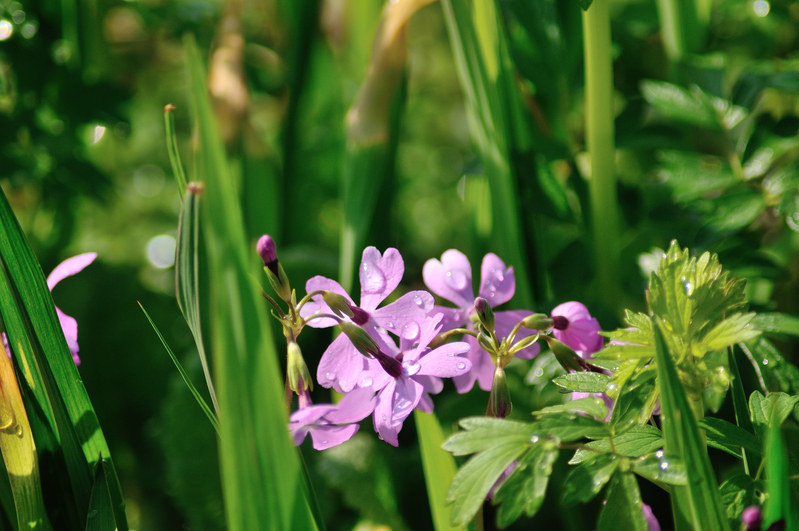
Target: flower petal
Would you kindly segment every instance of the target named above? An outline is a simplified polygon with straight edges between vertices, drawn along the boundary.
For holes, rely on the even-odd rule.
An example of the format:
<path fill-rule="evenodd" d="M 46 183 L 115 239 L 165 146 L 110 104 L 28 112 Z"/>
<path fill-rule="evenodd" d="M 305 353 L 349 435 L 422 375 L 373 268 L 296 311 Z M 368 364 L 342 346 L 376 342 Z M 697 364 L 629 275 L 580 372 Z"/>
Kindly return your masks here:
<path fill-rule="evenodd" d="M 352 299 L 338 282 L 321 276 L 315 276 L 308 280 L 306 284 L 306 293 L 310 293 L 314 291 L 324 290 L 331 291 L 343 296 L 354 305 Z M 305 319 L 316 313 L 321 313 L 332 314 L 333 312 L 323 300 L 321 295 L 317 295 L 310 301 L 303 306 L 300 312 L 301 317 Z M 337 325 L 337 321 L 330 318 L 321 318 L 310 320 L 307 325 L 316 328 L 325 328 Z"/>
<path fill-rule="evenodd" d="M 394 291 L 399 284 L 404 274 L 404 262 L 398 250 L 393 248 L 387 249 L 383 255 L 374 247 L 367 247 L 363 253 L 359 269 L 359 274 L 361 285 L 361 292 L 360 307 L 368 312 L 372 312 L 386 297 Z"/>
<path fill-rule="evenodd" d="M 326 420 L 333 424 L 348 424 L 358 422 L 369 416 L 373 412 L 376 405 L 376 394 L 371 387 L 353 389 L 350 393 L 346 394 L 337 405 L 335 410 L 326 415 Z"/>
<path fill-rule="evenodd" d="M 313 448 L 318 451 L 325 450 L 338 445 L 352 438 L 359 429 L 359 424 L 349 424 L 344 426 L 318 426 L 310 430 L 313 443 Z"/>
<path fill-rule="evenodd" d="M 579 302 L 572 301 L 570 302 L 562 303 L 554 308 L 551 313 L 552 316 L 562 316 L 567 318 L 570 322 L 580 320 L 591 319 L 591 316 L 586 306 Z"/>
<path fill-rule="evenodd" d="M 360 377 L 366 366 L 366 358 L 359 353 L 345 335 L 341 334 L 332 342 L 323 355 L 317 368 L 317 382 L 324 387 L 333 387 L 337 392 L 348 393 L 359 383 Z"/>
<path fill-rule="evenodd" d="M 415 321 L 421 324 L 423 320 L 434 307 L 434 298 L 429 292 L 418 290 L 420 291 L 412 291 L 404 295 L 395 301 L 381 308 L 372 311 L 371 315 L 372 319 L 382 327 L 398 335 L 402 335 L 402 326 L 409 321 Z"/>
<path fill-rule="evenodd" d="M 480 296 L 485 298 L 493 308 L 498 306 L 510 300 L 515 292 L 515 278 L 513 267 L 506 267 L 503 261 L 496 255 L 492 253 L 488 253 L 483 259 L 481 267 L 481 273 Z"/>
<path fill-rule="evenodd" d="M 467 257 L 458 250 L 450 249 L 442 254 L 441 261 L 432 258 L 426 262 L 423 269 L 423 276 L 425 283 L 432 292 L 439 296 L 452 302 L 461 309 L 468 309 L 472 307 L 475 298 L 472 283 L 471 266 Z"/>
<path fill-rule="evenodd" d="M 56 313 L 68 346 L 76 365 L 80 365 L 80 359 L 77 354 L 79 351 L 79 346 L 77 341 L 78 327 L 77 323 L 75 319 L 65 314 L 56 306 Z"/>
<path fill-rule="evenodd" d="M 48 288 L 51 290 L 63 279 L 76 274 L 92 263 L 97 258 L 97 253 L 89 252 L 72 257 L 60 263 L 51 273 L 47 279 Z"/>
<path fill-rule="evenodd" d="M 471 347 L 464 357 L 471 361 L 473 367 L 467 373 L 452 378 L 458 392 L 462 394 L 470 391 L 476 380 L 479 384 L 480 388 L 490 392 L 495 369 L 489 354 L 482 349 L 477 343 L 476 339 L 471 336 L 465 336 L 464 339 Z"/>
<path fill-rule="evenodd" d="M 392 424 L 393 408 L 393 400 L 396 384 L 396 380 L 392 379 L 389 383 L 378 395 L 377 402 L 373 417 L 374 429 L 381 437 L 385 441 L 394 446 L 398 446 L 397 432 L 393 430 Z"/>
<path fill-rule="evenodd" d="M 469 344 L 464 342 L 448 343 L 429 352 L 419 360 L 422 369 L 416 374 L 449 378 L 462 375 L 466 373 L 471 369 L 472 365 L 471 361 L 467 358 L 459 355 L 467 352 L 470 348 Z"/>

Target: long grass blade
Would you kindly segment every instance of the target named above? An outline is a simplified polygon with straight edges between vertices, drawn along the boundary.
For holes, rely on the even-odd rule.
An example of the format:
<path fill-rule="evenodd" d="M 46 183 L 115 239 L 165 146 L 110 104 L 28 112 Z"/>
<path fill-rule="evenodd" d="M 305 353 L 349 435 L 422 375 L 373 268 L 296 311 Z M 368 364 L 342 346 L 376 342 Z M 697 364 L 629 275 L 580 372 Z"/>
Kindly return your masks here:
<path fill-rule="evenodd" d="M 735 357 L 733 348 L 728 348 L 729 363 L 732 379 L 730 386 L 730 390 L 732 395 L 733 405 L 736 421 L 739 427 L 754 435 L 755 433 L 753 424 L 751 418 L 745 392 Z M 743 461 L 745 472 L 750 475 L 756 472 L 760 465 L 760 457 L 742 448 Z"/>
<path fill-rule="evenodd" d="M 167 145 L 171 167 L 173 171 L 181 198 L 183 199 L 187 185 L 187 178 L 182 164 L 177 141 L 177 136 L 175 131 L 174 116 L 175 105 L 167 104 L 164 108 L 164 116 Z"/>
<path fill-rule="evenodd" d="M 312 530 L 317 528 L 307 501 L 306 487 L 296 449 L 292 445 L 286 428 L 288 420 L 282 404 L 282 383 L 272 336 L 264 306 L 258 296 L 260 289 L 254 280 L 255 264 L 248 250 L 242 213 L 235 184 L 231 178 L 224 150 L 205 85 L 205 72 L 193 37 L 189 36 L 184 40 L 189 76 L 189 85 L 198 132 L 198 167 L 206 187 L 202 219 L 205 243 L 207 243 L 210 285 L 211 342 L 217 395 L 220 409 L 220 460 L 228 526 L 231 531 L 258 529 Z"/>
<path fill-rule="evenodd" d="M 414 410 L 414 416 L 421 453 L 426 485 L 435 531 L 457 530 L 461 528 L 451 524 L 452 506 L 446 505 L 446 499 L 450 484 L 457 471 L 457 466 L 452 455 L 441 448 L 445 438 L 441 427 L 435 414 L 429 414 Z"/>
<path fill-rule="evenodd" d="M 214 413 L 205 401 L 176 356 L 171 349 L 148 313 L 139 302 L 139 305 L 162 344 L 167 351 L 169 355 L 187 386 L 205 414 L 218 434 L 220 433 L 219 423 Z"/>
<path fill-rule="evenodd" d="M 106 467 L 102 456 L 95 466 L 94 480 L 93 485 L 86 525 L 86 531 L 115 531 L 118 527 L 113 509 L 113 503 L 108 486 Z"/>

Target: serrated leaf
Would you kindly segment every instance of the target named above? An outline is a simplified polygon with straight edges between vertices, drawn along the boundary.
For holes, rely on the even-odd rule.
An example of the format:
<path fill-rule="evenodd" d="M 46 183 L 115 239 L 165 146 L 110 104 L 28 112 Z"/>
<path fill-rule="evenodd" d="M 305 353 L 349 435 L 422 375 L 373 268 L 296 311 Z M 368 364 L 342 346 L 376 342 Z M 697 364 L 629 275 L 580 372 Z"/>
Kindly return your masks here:
<path fill-rule="evenodd" d="M 724 482 L 720 487 L 720 493 L 722 504 L 725 506 L 726 514 L 732 528 L 736 528 L 741 523 L 741 514 L 745 508 L 759 503 L 759 494 L 765 493 L 766 487 L 763 481 L 754 479 L 753 477 L 747 474 L 739 474 Z"/>
<path fill-rule="evenodd" d="M 740 179 L 735 175 L 727 162 L 720 158 L 714 157 L 700 153 L 667 150 L 660 153 L 659 158 L 660 163 L 657 174 L 660 182 L 670 189 L 674 201 L 680 203 L 688 203 L 712 194 L 717 194 L 739 183 Z"/>
<path fill-rule="evenodd" d="M 617 531 L 621 529 L 635 531 L 647 531 L 648 525 L 643 512 L 642 503 L 640 492 L 636 478 L 632 473 L 617 473 L 610 484 L 604 505 L 600 513 L 598 525 L 598 531 Z"/>
<path fill-rule="evenodd" d="M 718 130 L 720 127 L 716 111 L 710 103 L 696 93 L 670 83 L 651 80 L 643 80 L 640 84 L 641 93 L 644 98 L 657 112 L 662 117 L 679 122 L 711 129 Z"/>
<path fill-rule="evenodd" d="M 489 417 L 471 417 L 460 420 L 459 425 L 466 430 L 452 435 L 442 445 L 443 449 L 457 456 L 467 455 L 488 449 L 499 444 L 507 444 L 511 445 L 529 442 L 531 437 L 536 433 L 536 427 L 530 423 L 524 423 Z"/>
<path fill-rule="evenodd" d="M 756 455 L 762 455 L 762 450 L 760 442 L 753 434 L 734 424 L 732 424 L 722 419 L 707 417 L 698 425 L 706 431 L 707 445 L 724 451 L 739 458 L 743 458 L 740 452 L 741 448 L 752 452 Z"/>
<path fill-rule="evenodd" d="M 630 463 L 631 470 L 641 476 L 654 482 L 658 482 L 673 485 L 685 485 L 687 482 L 687 473 L 684 464 L 677 458 L 667 455 L 662 450 L 658 450 Z"/>
<path fill-rule="evenodd" d="M 619 465 L 618 457 L 613 454 L 602 454 L 580 464 L 571 471 L 565 479 L 562 500 L 563 504 L 567 506 L 579 503 L 586 503 L 594 498 L 615 473 Z"/>
<path fill-rule="evenodd" d="M 519 461 L 518 465 L 501 485 L 493 500 L 493 504 L 501 504 L 497 514 L 497 523 L 499 527 L 505 527 L 515 521 L 523 512 L 529 517 L 534 516 L 541 506 L 544 499 L 549 478 L 558 455 L 558 448 L 539 444 L 530 449 Z"/>
<path fill-rule="evenodd" d="M 750 340 L 760 335 L 761 331 L 750 324 L 755 315 L 754 313 L 743 314 L 739 313 L 734 315 L 729 318 L 722 321 L 709 331 L 702 340 L 702 348 L 707 351 L 718 350 L 724 349 L 737 343 Z"/>
<path fill-rule="evenodd" d="M 663 440 L 660 430 L 648 424 L 643 426 L 635 426 L 625 433 L 613 437 L 613 445 L 609 444 L 611 439 L 605 438 L 589 442 L 585 446 L 601 452 L 608 452 L 612 451 L 621 456 L 635 458 L 651 453 L 663 447 Z M 596 455 L 593 451 L 579 449 L 568 464 L 577 464 Z"/>
<path fill-rule="evenodd" d="M 417 408 L 414 412 L 414 418 L 416 426 L 429 501 L 436 531 L 443 531 L 451 529 L 451 508 L 446 505 L 447 490 L 457 470 L 457 466 L 452 456 L 442 449 L 444 437 L 441 427 L 435 415 L 421 412 Z"/>
<path fill-rule="evenodd" d="M 532 413 L 535 416 L 539 416 L 560 413 L 581 413 L 599 420 L 605 419 L 608 413 L 608 409 L 604 401 L 600 398 L 583 398 L 576 400 L 571 400 L 559 405 L 547 407 Z"/>
<path fill-rule="evenodd" d="M 545 434 L 559 439 L 563 442 L 570 442 L 585 438 L 600 438 L 608 435 L 609 431 L 609 427 L 603 422 L 586 416 L 571 414 L 560 414 L 556 415 L 548 415 L 533 424 L 539 434 Z"/>
<path fill-rule="evenodd" d="M 792 396 L 785 393 L 770 393 L 765 397 L 758 391 L 754 391 L 750 396 L 749 403 L 752 421 L 756 433 L 761 439 L 765 439 L 765 435 L 767 428 L 775 425 L 780 426 L 788 417 L 799 402 L 799 395 Z"/>
<path fill-rule="evenodd" d="M 667 350 L 660 327 L 653 324 L 657 357 L 658 378 L 661 389 L 661 419 L 666 445 L 664 449 L 667 454 L 682 459 L 688 473 L 688 486 L 675 486 L 672 491 L 677 525 L 692 525 L 697 529 L 709 529 L 730 530 L 720 501 L 716 479 L 693 413 L 689 405 L 682 385 L 679 380 L 671 355 Z"/>
<path fill-rule="evenodd" d="M 718 232 L 726 233 L 738 231 L 750 225 L 766 209 L 766 203 L 762 194 L 748 189 L 731 191 L 718 197 L 706 200 L 705 206 L 709 209 L 705 216 L 707 220 L 707 227 Z"/>
<path fill-rule="evenodd" d="M 582 371 L 570 373 L 555 378 L 551 381 L 557 385 L 571 391 L 593 393 L 600 392 L 604 392 L 607 384 L 610 380 L 610 377 L 604 374 L 595 372 Z"/>

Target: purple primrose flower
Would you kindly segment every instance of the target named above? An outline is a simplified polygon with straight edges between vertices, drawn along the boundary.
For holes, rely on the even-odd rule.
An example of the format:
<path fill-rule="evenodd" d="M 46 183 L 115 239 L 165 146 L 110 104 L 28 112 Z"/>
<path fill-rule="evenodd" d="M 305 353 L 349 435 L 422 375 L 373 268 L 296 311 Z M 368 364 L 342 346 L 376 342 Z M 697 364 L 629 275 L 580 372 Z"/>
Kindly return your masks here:
<path fill-rule="evenodd" d="M 373 418 L 375 429 L 384 440 L 394 446 L 398 445 L 398 435 L 404 421 L 415 407 L 426 412 L 432 412 L 432 402 L 427 394 L 440 392 L 442 385 L 439 378 L 457 377 L 471 370 L 471 361 L 459 355 L 468 351 L 469 347 L 465 342 L 451 342 L 431 350 L 426 348 L 441 330 L 441 321 L 443 316 L 439 313 L 432 317 L 425 319 L 419 327 L 418 340 L 411 343 L 406 339 L 401 339 L 401 350 L 394 357 L 402 366 L 401 374 L 395 378 L 391 376 L 376 363 L 371 363 L 369 371 L 364 372 L 364 381 L 379 392 Z"/>
<path fill-rule="evenodd" d="M 470 317 L 475 313 L 474 306 L 475 298 L 472 283 L 471 265 L 467 257 L 458 250 L 452 249 L 442 253 L 441 260 L 431 259 L 426 262 L 423 269 L 424 280 L 429 289 L 437 295 L 454 303 L 458 308 L 451 308 L 436 306 L 433 311 L 443 313 L 442 332 L 464 326 L 474 331 L 474 323 Z M 482 260 L 479 296 L 485 298 L 493 308 L 510 300 L 515 292 L 515 277 L 512 267 L 506 267 L 503 261 L 493 253 L 489 253 Z M 453 379 L 459 393 L 469 392 L 476 380 L 483 390 L 490 391 L 495 368 L 488 353 L 484 351 L 473 337 L 467 336 L 463 339 L 471 346 L 466 356 L 472 363 L 472 370 Z M 534 312 L 521 310 L 513 311 L 495 312 L 495 329 L 498 337 L 505 337 L 519 321 Z M 519 358 L 530 359 L 540 352 L 540 346 L 535 344 L 518 353 Z M 535 331 L 523 328 L 516 335 L 517 340 L 533 335 Z"/>
<path fill-rule="evenodd" d="M 305 291 L 328 290 L 346 297 L 355 313 L 350 321 L 366 330 L 382 350 L 389 350 L 388 343 L 392 342 L 385 330 L 401 336 L 419 336 L 419 324 L 433 308 L 434 298 L 426 291 L 412 291 L 380 309 L 376 307 L 400 284 L 404 271 L 404 263 L 397 249 L 389 248 L 383 255 L 374 247 L 368 247 L 364 250 L 359 270 L 361 289 L 360 307 L 355 306 L 348 294 L 336 281 L 319 276 L 308 279 Z M 317 380 L 322 387 L 332 387 L 338 392 L 347 393 L 356 387 L 371 387 L 362 382 L 361 373 L 369 368 L 369 360 L 359 353 L 345 335 L 341 334 L 332 342 L 323 355 L 317 370 Z M 319 295 L 302 307 L 301 316 L 306 319 L 317 313 L 333 314 L 331 310 Z M 309 320 L 308 325 L 317 328 L 335 326 L 338 321 L 329 317 Z"/>
<path fill-rule="evenodd" d="M 78 255 L 68 259 L 59 264 L 51 273 L 47 278 L 47 285 L 51 292 L 62 279 L 75 275 L 93 262 L 98 257 L 96 253 L 91 252 Z M 56 312 L 69 349 L 76 365 L 80 365 L 80 359 L 78 356 L 79 348 L 77 340 L 78 329 L 76 320 L 65 314 L 56 306 Z"/>
<path fill-rule="evenodd" d="M 570 347 L 583 358 L 590 359 L 592 354 L 602 349 L 603 345 L 603 338 L 597 333 L 602 330 L 597 320 L 591 316 L 588 310 L 581 302 L 566 302 L 552 309 L 551 315 L 554 322 L 553 334 L 555 338 Z"/>
<path fill-rule="evenodd" d="M 310 432 L 314 449 L 319 450 L 325 450 L 349 440 L 358 431 L 359 427 L 357 423 L 371 414 L 375 408 L 376 400 L 374 392 L 371 388 L 358 388 L 344 396 L 337 405 L 329 404 L 312 405 L 300 409 L 291 414 L 288 427 L 295 445 L 299 446 Z"/>

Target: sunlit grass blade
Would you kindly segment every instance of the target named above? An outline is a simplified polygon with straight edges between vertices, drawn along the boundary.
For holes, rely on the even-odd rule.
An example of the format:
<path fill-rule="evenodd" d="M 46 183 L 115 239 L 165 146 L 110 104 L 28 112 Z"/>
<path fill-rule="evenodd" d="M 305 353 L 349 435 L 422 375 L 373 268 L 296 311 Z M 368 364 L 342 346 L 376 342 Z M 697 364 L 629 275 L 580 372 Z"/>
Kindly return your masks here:
<path fill-rule="evenodd" d="M 199 202 L 204 188 L 202 182 L 191 182 L 187 189 L 178 223 L 176 253 L 176 292 L 178 304 L 195 340 L 206 383 L 215 412 L 219 415 L 219 409 L 204 342 L 200 309 L 199 266 L 199 215 L 200 209 Z"/>
<path fill-rule="evenodd" d="M 765 452 L 768 495 L 763 516 L 765 528 L 781 520 L 786 524 L 782 529 L 789 531 L 796 531 L 799 527 L 799 518 L 795 496 L 791 491 L 789 457 L 787 448 L 781 430 L 781 422 L 776 410 L 772 415 L 766 438 Z"/>
<path fill-rule="evenodd" d="M 676 529 L 700 529 L 729 530 L 729 524 L 720 498 L 717 481 L 702 437 L 682 385 L 679 380 L 673 360 L 667 349 L 659 323 L 653 319 L 652 324 L 655 336 L 656 356 L 659 385 L 661 389 L 661 418 L 666 454 L 680 458 L 685 465 L 688 477 L 688 486 L 672 486 L 672 502 Z"/>
<path fill-rule="evenodd" d="M 451 524 L 451 519 L 452 508 L 446 504 L 447 493 L 451 482 L 457 471 L 457 466 L 452 455 L 441 448 L 445 438 L 441 427 L 435 415 L 414 410 L 414 415 L 425 477 L 425 482 L 434 525 L 436 531 L 456 530 L 461 528 Z"/>
<path fill-rule="evenodd" d="M 164 117 L 168 152 L 171 166 L 181 198 L 183 198 L 188 184 L 185 172 L 182 164 L 177 141 L 174 122 L 174 114 L 175 106 L 171 104 L 167 104 L 164 108 Z"/>
<path fill-rule="evenodd" d="M 118 528 L 113 508 L 113 503 L 108 486 L 105 462 L 102 456 L 95 466 L 95 470 L 88 515 L 87 516 L 85 531 L 114 531 Z"/>
<path fill-rule="evenodd" d="M 18 529 L 47 530 L 51 528 L 44 505 L 39 474 L 38 458 L 31 428 L 23 403 L 12 362 L 5 354 L 4 350 L 0 347 L 0 446 L 13 497 Z"/>
<path fill-rule="evenodd" d="M 30 391 L 36 403 L 36 415 L 40 412 L 43 418 L 30 420 L 38 447 L 39 439 L 51 450 L 62 453 L 75 500 L 74 512 L 80 520 L 84 520 L 88 506 L 91 483 L 91 467 L 100 455 L 108 456 L 108 480 L 120 531 L 127 531 L 127 524 L 121 490 L 104 435 L 65 340 L 45 278 L 3 192 L 0 196 L 0 257 L 5 268 L 0 277 L 0 309 L 8 334 L 10 346 L 20 369 L 21 387 Z"/>
<path fill-rule="evenodd" d="M 730 371 L 732 376 L 730 387 L 736 421 L 739 427 L 754 435 L 755 433 L 753 424 L 751 418 L 745 392 L 732 346 L 728 351 Z M 760 457 L 742 448 L 744 469 L 747 474 L 751 475 L 758 470 L 760 463 Z"/>
<path fill-rule="evenodd" d="M 227 161 L 206 88 L 204 69 L 193 37 L 188 36 L 185 41 L 190 90 L 198 132 L 198 169 L 206 187 L 202 219 L 209 269 L 209 291 L 211 323 L 211 345 L 215 375 L 215 385 L 220 408 L 220 460 L 227 521 L 230 531 L 258 529 L 313 530 L 316 526 L 306 499 L 306 488 L 297 451 L 293 446 L 286 428 L 288 420 L 283 405 L 282 382 L 267 314 L 259 295 L 260 289 L 254 279 L 254 252 L 249 250 L 236 185 L 230 177 Z"/>
<path fill-rule="evenodd" d="M 511 132 L 513 118 L 510 113 L 513 106 L 506 99 L 515 96 L 513 78 L 507 67 L 509 62 L 504 26 L 501 22 L 493 0 L 479 0 L 472 2 L 461 0 L 442 0 L 444 15 L 460 82 L 467 104 L 471 135 L 489 181 L 492 201 L 493 232 L 491 238 L 493 249 L 507 264 L 513 265 L 516 277 L 516 300 L 520 307 L 534 308 L 534 299 L 529 274 L 530 268 L 525 255 L 525 236 L 518 199 L 519 195 L 511 158 L 512 143 Z"/>
<path fill-rule="evenodd" d="M 593 249 L 597 270 L 597 286 L 604 301 L 618 300 L 617 294 L 621 292 L 619 276 L 620 236 L 620 219 L 615 162 L 614 117 L 614 90 L 609 5 L 609 0 L 595 0 L 583 15 L 585 67 L 586 119 L 586 143 L 590 158 L 591 176 L 589 180 Z"/>
<path fill-rule="evenodd" d="M 193 383 L 180 362 L 169 346 L 157 327 L 140 302 L 139 305 L 162 344 L 167 351 L 169 355 L 187 386 L 205 414 L 218 434 L 220 433 L 220 429 L 218 421 L 214 413 L 205 401 L 202 396 Z"/>

